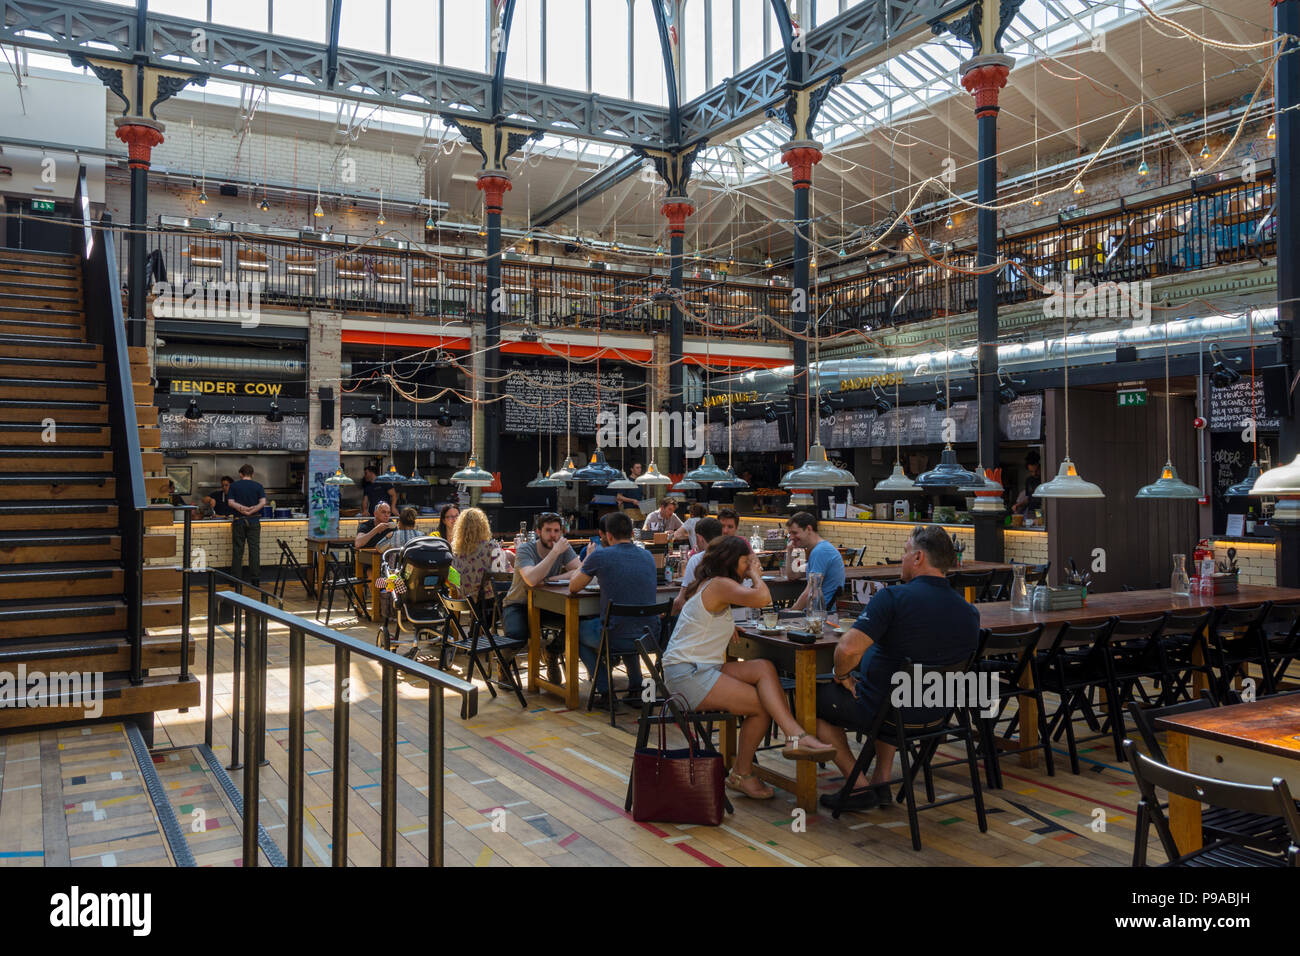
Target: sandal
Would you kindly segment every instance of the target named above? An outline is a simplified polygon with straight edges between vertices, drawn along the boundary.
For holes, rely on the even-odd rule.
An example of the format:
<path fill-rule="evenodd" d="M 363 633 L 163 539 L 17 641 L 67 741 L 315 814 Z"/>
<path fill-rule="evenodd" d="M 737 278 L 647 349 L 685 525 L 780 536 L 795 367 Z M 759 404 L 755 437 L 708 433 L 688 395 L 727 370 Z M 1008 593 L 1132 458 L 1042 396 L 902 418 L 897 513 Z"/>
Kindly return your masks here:
<path fill-rule="evenodd" d="M 795 738 L 790 738 L 782 750 L 782 756 L 791 760 L 808 760 L 823 761 L 835 755 L 835 748 L 825 745 L 818 747 L 803 746 L 803 741 L 807 739 L 816 740 L 813 734 L 802 734 Z"/>
<path fill-rule="evenodd" d="M 772 799 L 775 795 L 775 791 L 758 779 L 757 774 L 753 772 L 743 775 L 731 771 L 725 781 L 726 789 L 739 793 L 756 800 L 765 800 Z M 752 780 L 757 782 L 762 789 L 756 792 L 746 788 L 743 783 Z"/>

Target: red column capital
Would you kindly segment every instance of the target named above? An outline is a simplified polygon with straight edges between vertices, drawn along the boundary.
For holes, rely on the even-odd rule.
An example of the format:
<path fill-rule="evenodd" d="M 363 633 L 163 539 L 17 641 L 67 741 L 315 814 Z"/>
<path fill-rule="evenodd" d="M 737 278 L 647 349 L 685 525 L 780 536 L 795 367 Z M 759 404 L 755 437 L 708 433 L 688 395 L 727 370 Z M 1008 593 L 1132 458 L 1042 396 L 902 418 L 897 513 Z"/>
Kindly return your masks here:
<path fill-rule="evenodd" d="M 693 204 L 681 197 L 671 197 L 662 204 L 660 212 L 668 219 L 670 236 L 684 236 L 686 218 L 692 215 L 695 210 Z"/>
<path fill-rule="evenodd" d="M 791 169 L 793 185 L 795 189 L 808 189 L 811 185 L 811 178 L 812 166 L 820 162 L 823 155 L 821 150 L 813 146 L 798 146 L 784 151 L 781 157 L 782 163 L 788 165 Z"/>
<path fill-rule="evenodd" d="M 503 207 L 503 201 L 504 193 L 512 189 L 512 183 L 507 176 L 494 173 L 486 173 L 479 176 L 477 180 L 477 188 L 484 192 L 485 211 L 490 214 L 501 214 Z"/>
<path fill-rule="evenodd" d="M 163 142 L 162 125 L 145 120 L 139 121 L 129 117 L 124 117 L 117 123 L 116 137 L 128 145 L 128 167 L 134 169 L 148 169 L 150 165 L 152 148 Z"/>
<path fill-rule="evenodd" d="M 1009 66 L 999 63 L 987 63 L 972 68 L 962 76 L 961 82 L 964 88 L 975 97 L 976 104 L 975 113 L 977 117 L 996 114 L 999 109 L 999 91 L 1006 85 L 1009 74 Z"/>

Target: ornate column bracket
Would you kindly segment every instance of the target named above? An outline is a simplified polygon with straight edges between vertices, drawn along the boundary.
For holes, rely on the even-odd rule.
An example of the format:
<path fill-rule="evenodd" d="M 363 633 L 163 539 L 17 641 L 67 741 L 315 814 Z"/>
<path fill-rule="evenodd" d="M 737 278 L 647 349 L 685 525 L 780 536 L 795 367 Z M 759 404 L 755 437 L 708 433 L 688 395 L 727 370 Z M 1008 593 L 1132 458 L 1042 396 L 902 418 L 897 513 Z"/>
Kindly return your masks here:
<path fill-rule="evenodd" d="M 778 106 L 769 107 L 765 112 L 768 117 L 779 119 L 790 129 L 792 141 L 813 140 L 813 127 L 820 110 L 833 88 L 842 81 L 844 73 L 840 70 L 832 73 L 820 81 L 801 88 L 786 87 L 786 99 Z"/>
<path fill-rule="evenodd" d="M 479 173 L 476 184 L 478 189 L 484 193 L 484 201 L 485 211 L 489 214 L 500 214 L 503 209 L 503 201 L 504 193 L 512 189 L 512 184 L 510 178 L 502 172 L 487 171 Z"/>
<path fill-rule="evenodd" d="M 686 219 L 694 213 L 695 208 L 686 195 L 676 195 L 670 194 L 665 196 L 660 211 L 669 221 L 669 236 L 684 236 Z"/>
<path fill-rule="evenodd" d="M 671 151 L 658 150 L 647 147 L 633 147 L 635 153 L 651 160 L 657 173 L 667 186 L 669 196 L 684 196 L 692 173 L 694 163 L 705 143 L 701 141 L 681 150 Z"/>
<path fill-rule="evenodd" d="M 128 168 L 133 169 L 141 169 L 146 170 L 150 169 L 152 148 L 162 143 L 164 126 L 161 122 L 137 117 L 121 116 L 115 118 L 116 137 L 128 145 Z"/>
<path fill-rule="evenodd" d="M 998 114 L 999 108 L 999 91 L 1006 86 L 1010 70 L 1014 62 L 1013 58 L 998 53 L 976 57 L 961 64 L 962 73 L 961 84 L 975 99 L 975 117 Z"/>
<path fill-rule="evenodd" d="M 797 190 L 808 190 L 811 185 L 812 167 L 820 161 L 823 155 L 820 143 L 812 140 L 801 140 L 784 144 L 781 159 L 782 163 L 790 167 L 793 187 Z"/>
<path fill-rule="evenodd" d="M 471 120 L 444 113 L 439 115 L 444 121 L 458 130 L 483 159 L 481 171 L 485 173 L 505 174 L 505 160 L 530 140 L 541 139 L 544 131 Z"/>
<path fill-rule="evenodd" d="M 937 36 L 946 32 L 971 46 L 973 57 L 1004 53 L 1002 42 L 1003 36 L 1025 0 L 998 0 L 997 5 L 983 0 L 975 0 L 968 5 L 960 8 L 956 14 L 930 21 L 932 34 Z"/>
<path fill-rule="evenodd" d="M 110 91 L 124 103 L 122 117 L 132 114 L 144 119 L 146 107 L 150 119 L 157 121 L 156 106 L 173 97 L 188 85 L 206 86 L 207 76 L 164 70 L 138 63 L 129 64 L 111 60 L 92 58 L 79 54 L 70 54 L 72 65 L 90 69 Z"/>

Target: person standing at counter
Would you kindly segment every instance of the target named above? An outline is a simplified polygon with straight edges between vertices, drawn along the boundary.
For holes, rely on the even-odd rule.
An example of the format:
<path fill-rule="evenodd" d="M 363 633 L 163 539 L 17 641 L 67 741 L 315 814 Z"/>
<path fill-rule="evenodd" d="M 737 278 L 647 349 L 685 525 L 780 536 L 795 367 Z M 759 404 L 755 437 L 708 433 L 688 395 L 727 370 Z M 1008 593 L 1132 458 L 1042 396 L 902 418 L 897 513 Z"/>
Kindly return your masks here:
<path fill-rule="evenodd" d="M 366 517 L 374 515 L 376 507 L 380 502 L 388 503 L 391 511 L 397 508 L 397 489 L 392 485 L 382 485 L 376 482 L 377 475 L 375 467 L 367 465 L 364 470 L 361 486 L 362 494 L 362 501 L 361 516 Z"/>
<path fill-rule="evenodd" d="M 1022 514 L 1028 511 L 1032 511 L 1041 507 L 1041 500 L 1033 496 L 1034 492 L 1041 482 L 1041 466 L 1039 452 L 1035 449 L 1030 449 L 1026 456 L 1025 463 L 1028 474 L 1025 480 L 1023 489 L 1012 507 L 1013 512 Z"/>
<path fill-rule="evenodd" d="M 239 470 L 240 479 L 231 485 L 227 494 L 227 502 L 234 516 L 232 523 L 232 553 L 231 574 L 256 586 L 260 583 L 260 519 L 266 503 L 264 487 L 253 479 L 254 473 L 253 465 L 245 463 Z M 242 563 L 246 545 L 248 553 L 248 566 L 246 574 Z"/>
<path fill-rule="evenodd" d="M 222 476 L 220 480 L 221 489 L 209 496 L 205 497 L 204 501 L 215 517 L 230 517 L 233 513 L 228 502 L 228 494 L 231 487 L 234 483 L 234 479 L 229 476 Z"/>
<path fill-rule="evenodd" d="M 616 494 L 616 500 L 620 509 L 624 508 L 633 509 L 640 512 L 644 494 L 640 486 L 633 489 L 627 489 Z M 639 462 L 634 462 L 630 467 L 628 475 L 630 480 L 635 482 L 636 478 L 640 475 L 642 466 Z"/>

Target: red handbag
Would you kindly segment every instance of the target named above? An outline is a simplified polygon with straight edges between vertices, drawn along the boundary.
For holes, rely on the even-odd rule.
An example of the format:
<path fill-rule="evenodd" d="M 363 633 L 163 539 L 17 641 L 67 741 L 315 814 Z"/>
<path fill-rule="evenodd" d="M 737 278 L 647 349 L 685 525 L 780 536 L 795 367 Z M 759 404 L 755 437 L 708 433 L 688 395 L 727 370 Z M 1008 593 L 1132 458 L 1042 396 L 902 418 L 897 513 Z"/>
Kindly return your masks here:
<path fill-rule="evenodd" d="M 685 699 L 675 694 L 661 705 L 659 717 L 659 747 L 638 749 L 634 753 L 632 773 L 632 815 L 634 820 L 717 826 L 722 822 L 725 802 L 724 781 L 725 773 L 722 756 L 710 747 L 700 747 L 683 715 Z M 667 750 L 666 729 L 669 711 L 687 741 L 687 749 Z"/>

